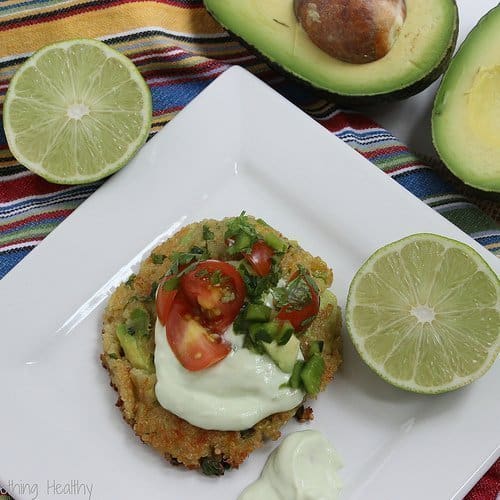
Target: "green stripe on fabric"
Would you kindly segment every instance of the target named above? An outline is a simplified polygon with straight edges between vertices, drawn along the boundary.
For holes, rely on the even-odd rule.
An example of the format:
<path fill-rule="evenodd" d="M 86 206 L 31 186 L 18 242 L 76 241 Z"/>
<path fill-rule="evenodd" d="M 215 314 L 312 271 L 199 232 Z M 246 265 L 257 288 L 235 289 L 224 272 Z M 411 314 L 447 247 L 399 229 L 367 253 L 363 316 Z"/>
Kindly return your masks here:
<path fill-rule="evenodd" d="M 0 245 L 7 245 L 12 244 L 13 240 L 39 239 L 46 236 L 60 224 L 60 219 L 55 221 L 47 222 L 37 222 L 32 226 L 22 226 L 11 232 L 0 234 Z"/>
<path fill-rule="evenodd" d="M 439 210 L 440 214 L 468 234 L 483 231 L 491 230 L 492 226 L 492 219 L 490 218 L 475 206 L 471 205 L 465 208 L 452 209 L 448 211 L 444 210 Z M 496 228 L 500 228 L 498 224 Z"/>

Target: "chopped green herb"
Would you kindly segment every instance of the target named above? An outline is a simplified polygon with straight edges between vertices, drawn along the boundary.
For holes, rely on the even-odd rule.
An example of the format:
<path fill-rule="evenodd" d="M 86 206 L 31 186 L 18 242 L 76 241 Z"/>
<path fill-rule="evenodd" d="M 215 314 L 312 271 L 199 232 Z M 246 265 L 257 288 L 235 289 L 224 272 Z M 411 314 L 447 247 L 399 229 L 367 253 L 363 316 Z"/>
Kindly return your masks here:
<path fill-rule="evenodd" d="M 214 286 L 220 284 L 222 280 L 222 274 L 220 270 L 218 269 L 214 271 L 210 277 L 210 284 Z"/>
<path fill-rule="evenodd" d="M 159 265 L 163 263 L 166 257 L 167 256 L 160 254 L 155 254 L 154 252 L 151 256 L 152 261 L 155 265 Z"/>
<path fill-rule="evenodd" d="M 162 288 L 165 292 L 167 292 L 172 291 L 178 288 L 180 280 L 177 276 L 167 280 L 163 283 Z"/>
<path fill-rule="evenodd" d="M 108 353 L 108 357 L 111 359 L 115 359 L 113 360 L 119 359 L 119 356 L 115 353 L 110 353 L 109 355 Z"/>
<path fill-rule="evenodd" d="M 179 273 L 180 267 L 190 264 L 194 261 L 199 262 L 197 261 L 206 260 L 209 256 L 207 249 L 202 248 L 195 246 L 188 252 L 174 252 L 171 257 L 172 263 L 168 274 L 176 275 Z M 186 273 L 186 270 L 182 271 Z"/>
<path fill-rule="evenodd" d="M 136 274 L 131 274 L 130 276 L 125 283 L 126 286 L 131 287 L 132 287 L 134 282 L 136 278 Z"/>
<path fill-rule="evenodd" d="M 209 457 L 201 457 L 200 462 L 201 468 L 203 473 L 208 476 L 219 476 L 223 475 L 225 470 L 224 466 L 219 459 L 213 457 L 207 456 Z"/>
<path fill-rule="evenodd" d="M 240 312 L 236 318 L 233 323 L 233 330 L 235 334 L 246 334 L 248 333 L 249 323 L 246 319 L 246 309 L 248 306 L 248 304 L 245 304 L 240 311 Z"/>
<path fill-rule="evenodd" d="M 203 234 L 203 239 L 206 241 L 214 240 L 215 236 L 214 234 L 207 225 L 203 225 L 203 230 L 202 228 Z"/>
<path fill-rule="evenodd" d="M 278 308 L 284 307 L 284 306 L 288 304 L 288 292 L 287 288 L 283 287 L 277 287 L 271 289 L 271 293 L 273 297 L 274 301 L 274 305 Z"/>
<path fill-rule="evenodd" d="M 309 304 L 312 300 L 312 294 L 311 289 L 318 293 L 319 291 L 317 285 L 307 269 L 300 265 L 299 266 L 299 273 L 284 287 L 277 287 L 271 290 L 272 295 L 273 295 L 276 307 L 285 307 L 289 310 L 299 310 L 303 309 L 305 305 Z M 303 327 L 308 326 L 312 322 L 314 318 L 308 318 L 302 326 Z"/>
<path fill-rule="evenodd" d="M 261 300 L 261 295 L 272 287 L 276 286 L 280 276 L 279 269 L 277 264 L 273 264 L 271 271 L 267 276 L 262 277 L 258 276 L 251 270 L 246 261 L 242 261 L 239 266 L 238 269 L 245 283 L 248 298 L 252 302 L 257 302 Z"/>
<path fill-rule="evenodd" d="M 229 255 L 235 255 L 239 253 L 246 253 L 250 252 L 253 245 L 259 238 L 259 236 L 255 228 L 250 222 L 244 211 L 237 217 L 233 218 L 228 222 L 226 231 L 224 237 L 226 241 L 230 241 L 231 243 L 227 250 Z"/>
<path fill-rule="evenodd" d="M 196 272 L 196 277 L 203 278 L 208 277 L 210 273 L 209 272 L 207 269 L 201 269 Z"/>

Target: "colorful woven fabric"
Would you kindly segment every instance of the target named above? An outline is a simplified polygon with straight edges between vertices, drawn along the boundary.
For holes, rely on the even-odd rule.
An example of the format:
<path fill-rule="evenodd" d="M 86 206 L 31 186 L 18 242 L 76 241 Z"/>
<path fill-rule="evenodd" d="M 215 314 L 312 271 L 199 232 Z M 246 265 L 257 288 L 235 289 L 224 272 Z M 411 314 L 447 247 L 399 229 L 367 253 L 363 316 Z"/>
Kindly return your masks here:
<path fill-rule="evenodd" d="M 58 0 L 3 0 L 0 4 L 0 107 L 11 78 L 21 63 L 36 50 L 46 44 L 63 39 L 87 37 L 100 39 L 129 56 L 141 71 L 152 91 L 154 112 L 152 135 L 156 132 L 212 81 L 232 64 L 241 65 L 262 79 L 323 124 L 407 189 L 454 223 L 491 251 L 500 256 L 500 229 L 498 223 L 498 206 L 481 199 L 482 207 L 488 209 L 494 218 L 489 217 L 440 175 L 439 169 L 424 164 L 391 134 L 359 114 L 336 110 L 333 104 L 276 74 L 264 63 L 250 53 L 221 29 L 204 10 L 201 0 L 110 0 L 106 1 Z M 75 187 L 53 185 L 30 173 L 15 161 L 8 150 L 4 133 L 0 126 L 0 279 L 81 203 L 99 187 L 100 183 Z M 491 496 L 473 496 L 474 500 L 490 500 Z"/>

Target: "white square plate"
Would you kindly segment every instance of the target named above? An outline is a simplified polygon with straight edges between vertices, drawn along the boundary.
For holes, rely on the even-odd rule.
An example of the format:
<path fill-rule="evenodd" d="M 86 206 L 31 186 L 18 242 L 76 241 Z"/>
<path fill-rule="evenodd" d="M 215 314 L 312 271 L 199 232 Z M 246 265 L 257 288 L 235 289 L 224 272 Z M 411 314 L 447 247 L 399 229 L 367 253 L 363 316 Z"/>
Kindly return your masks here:
<path fill-rule="evenodd" d="M 401 188 L 395 182 L 260 81 L 237 67 L 221 76 L 145 146 L 131 164 L 110 179 L 0 282 L 1 352 L 0 381 L 2 404 L 0 431 L 0 484 L 9 485 L 16 499 L 36 498 L 54 498 L 54 485 L 74 485 L 72 498 L 89 498 L 82 485 L 92 486 L 91 499 L 235 499 L 241 490 L 257 477 L 275 442 L 252 454 L 240 469 L 217 479 L 171 466 L 136 438 L 114 406 L 117 397 L 99 360 L 101 318 L 107 297 L 153 246 L 186 223 L 208 217 L 220 218 L 245 211 L 263 218 L 330 264 L 335 271 L 334 291 L 344 306 L 348 286 L 356 270 L 368 255 L 383 244 L 415 232 L 435 232 L 464 241 L 476 249 L 498 271 L 498 261 L 453 225 Z M 499 363 L 473 385 L 446 395 L 427 397 L 398 390 L 382 381 L 361 363 L 346 336 L 344 365 L 335 382 L 313 404 L 316 419 L 310 424 L 289 423 L 285 432 L 312 427 L 323 431 L 339 451 L 345 462 L 343 499 L 408 500 L 461 498 L 498 454 L 500 435 Z"/>

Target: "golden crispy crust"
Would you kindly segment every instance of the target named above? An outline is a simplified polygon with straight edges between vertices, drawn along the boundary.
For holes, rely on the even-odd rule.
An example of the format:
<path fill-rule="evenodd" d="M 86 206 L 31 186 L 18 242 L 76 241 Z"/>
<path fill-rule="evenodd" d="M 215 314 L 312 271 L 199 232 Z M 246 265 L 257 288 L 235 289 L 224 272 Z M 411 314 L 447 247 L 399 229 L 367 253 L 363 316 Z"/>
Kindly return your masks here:
<path fill-rule="evenodd" d="M 123 320 L 125 311 L 130 307 L 139 303 L 148 309 L 152 318 L 156 318 L 153 301 L 149 299 L 152 289 L 170 267 L 172 253 L 178 251 L 189 251 L 193 245 L 203 246 L 202 228 L 205 224 L 215 233 L 215 239 L 209 243 L 211 254 L 216 258 L 224 258 L 224 243 L 225 221 L 205 220 L 185 227 L 167 241 L 159 245 L 143 263 L 136 276 L 119 286 L 110 298 L 104 315 L 102 335 L 103 343 L 102 364 L 109 371 L 112 386 L 116 389 L 119 395 L 117 404 L 126 420 L 143 442 L 149 444 L 174 464 L 180 463 L 191 469 L 199 468 L 202 457 L 213 457 L 227 466 L 238 467 L 253 450 L 261 446 L 266 439 L 279 439 L 281 427 L 294 416 L 297 408 L 270 416 L 257 423 L 252 429 L 245 431 L 223 431 L 205 430 L 194 426 L 161 407 L 156 399 L 154 389 L 157 376 L 132 367 L 124 355 L 116 335 L 116 328 Z M 321 386 L 322 391 L 332 379 L 341 362 L 341 340 L 340 336 L 341 318 L 340 310 L 335 302 L 321 309 L 319 314 L 301 339 L 301 347 L 306 357 L 311 340 L 321 340 L 325 341 L 323 353 L 326 367 Z M 285 278 L 295 271 L 298 262 L 309 269 L 323 291 L 330 286 L 333 278 L 331 271 L 321 259 L 310 255 L 293 242 L 289 242 L 291 246 L 281 263 Z M 283 238 L 281 234 L 263 223 L 252 219 L 260 233 L 273 232 Z M 151 353 L 154 353 L 154 335 L 151 335 Z M 153 258 L 152 255 L 166 256 L 160 264 L 161 258 Z"/>

